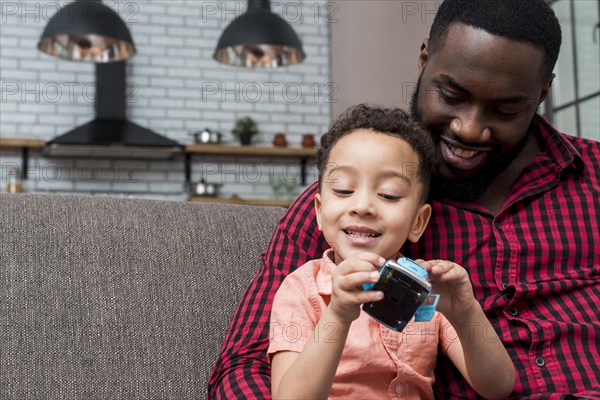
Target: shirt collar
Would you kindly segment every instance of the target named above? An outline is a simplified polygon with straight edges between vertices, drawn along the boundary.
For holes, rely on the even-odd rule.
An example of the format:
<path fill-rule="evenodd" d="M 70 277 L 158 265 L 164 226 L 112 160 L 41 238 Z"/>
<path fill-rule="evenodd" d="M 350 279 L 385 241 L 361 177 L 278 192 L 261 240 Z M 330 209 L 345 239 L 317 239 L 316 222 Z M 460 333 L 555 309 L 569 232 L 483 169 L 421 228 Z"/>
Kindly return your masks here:
<path fill-rule="evenodd" d="M 332 289 L 332 275 L 333 271 L 336 266 L 334 259 L 334 254 L 333 249 L 327 249 L 324 254 L 322 258 L 319 263 L 319 268 L 316 275 L 316 281 L 318 293 L 321 295 L 331 295 Z"/>
<path fill-rule="evenodd" d="M 538 114 L 533 122 L 539 136 L 541 146 L 543 151 L 559 166 L 561 170 L 570 167 L 574 168 L 576 171 L 583 172 L 584 164 L 582 156 L 569 140 L 567 135 L 561 133 L 548 122 L 545 118 Z"/>

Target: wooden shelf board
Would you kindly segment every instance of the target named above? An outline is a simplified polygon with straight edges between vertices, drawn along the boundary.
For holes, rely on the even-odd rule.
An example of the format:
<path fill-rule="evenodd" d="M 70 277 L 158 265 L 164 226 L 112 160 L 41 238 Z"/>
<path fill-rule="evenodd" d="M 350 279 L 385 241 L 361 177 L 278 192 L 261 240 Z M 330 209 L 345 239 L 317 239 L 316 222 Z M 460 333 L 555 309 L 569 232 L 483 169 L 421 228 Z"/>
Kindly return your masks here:
<path fill-rule="evenodd" d="M 256 156 L 291 157 L 299 157 L 314 158 L 316 154 L 316 148 L 271 147 L 259 146 L 236 146 L 216 144 L 193 144 L 185 146 L 185 152 L 195 154 L 237 155 Z M 5 148 L 43 148 L 45 144 L 45 140 L 35 139 L 5 138 L 0 138 L 0 147 Z"/>
<path fill-rule="evenodd" d="M 197 196 L 192 196 L 189 200 L 193 202 L 223 203 L 228 204 L 246 205 L 269 206 L 289 207 L 293 202 L 294 200 L 265 199 L 230 198 L 209 197 Z"/>
<path fill-rule="evenodd" d="M 247 146 L 236 146 L 217 144 L 192 144 L 186 146 L 185 150 L 187 153 L 198 154 L 238 155 L 255 156 L 291 157 L 301 157 L 314 158 L 316 154 L 316 148 L 303 148 L 281 147 Z"/>
<path fill-rule="evenodd" d="M 185 147 L 185 152 L 192 154 L 234 155 L 249 156 L 263 156 L 297 158 L 302 159 L 302 167 L 304 168 L 305 159 L 310 158 L 315 159 L 317 148 L 311 148 L 276 147 L 256 146 L 237 146 L 217 144 L 192 144 Z M 194 196 L 189 201 L 198 201 L 219 203 L 276 206 L 289 207 L 294 200 L 256 199 L 230 198 L 222 198 L 200 197 Z M 23 149 L 23 171 L 26 172 L 27 158 L 25 149 L 42 149 L 45 145 L 46 141 L 38 139 L 8 138 L 0 138 L 0 149 Z"/>
<path fill-rule="evenodd" d="M 31 139 L 7 138 L 0 138 L 0 148 L 30 148 L 34 149 L 41 148 L 45 145 L 45 140 Z"/>

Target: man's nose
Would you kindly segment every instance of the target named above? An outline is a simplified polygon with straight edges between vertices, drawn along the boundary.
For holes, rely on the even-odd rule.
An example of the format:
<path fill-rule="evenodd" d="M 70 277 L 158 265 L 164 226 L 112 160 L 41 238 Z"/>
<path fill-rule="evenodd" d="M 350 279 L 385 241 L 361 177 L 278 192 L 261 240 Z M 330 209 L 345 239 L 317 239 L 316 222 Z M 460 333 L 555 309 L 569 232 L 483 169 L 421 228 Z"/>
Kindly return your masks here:
<path fill-rule="evenodd" d="M 491 130 L 487 123 L 483 112 L 474 109 L 454 117 L 450 124 L 450 131 L 465 143 L 474 144 L 486 143 L 490 138 L 491 134 Z"/>

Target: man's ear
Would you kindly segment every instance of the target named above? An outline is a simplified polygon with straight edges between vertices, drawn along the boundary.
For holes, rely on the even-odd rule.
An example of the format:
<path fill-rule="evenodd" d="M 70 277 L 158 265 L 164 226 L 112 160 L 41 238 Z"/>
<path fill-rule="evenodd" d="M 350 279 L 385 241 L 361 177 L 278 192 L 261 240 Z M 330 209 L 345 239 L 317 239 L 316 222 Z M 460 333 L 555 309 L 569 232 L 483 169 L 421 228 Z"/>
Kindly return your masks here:
<path fill-rule="evenodd" d="M 425 38 L 420 48 L 420 53 L 418 59 L 418 70 L 419 74 L 421 74 L 428 60 L 428 38 Z"/>
<path fill-rule="evenodd" d="M 322 231 L 321 218 L 321 198 L 320 193 L 317 193 L 314 198 L 314 204 L 318 228 Z"/>
<path fill-rule="evenodd" d="M 538 104 L 538 106 L 545 100 L 548 94 L 552 84 L 554 77 L 555 79 L 555 74 L 553 73 L 551 73 L 551 75 L 548 81 L 544 86 L 542 89 L 542 90 Z"/>
<path fill-rule="evenodd" d="M 426 228 L 432 213 L 432 207 L 428 204 L 423 204 L 419 209 L 413 223 L 408 235 L 408 240 L 414 243 L 418 241 Z"/>

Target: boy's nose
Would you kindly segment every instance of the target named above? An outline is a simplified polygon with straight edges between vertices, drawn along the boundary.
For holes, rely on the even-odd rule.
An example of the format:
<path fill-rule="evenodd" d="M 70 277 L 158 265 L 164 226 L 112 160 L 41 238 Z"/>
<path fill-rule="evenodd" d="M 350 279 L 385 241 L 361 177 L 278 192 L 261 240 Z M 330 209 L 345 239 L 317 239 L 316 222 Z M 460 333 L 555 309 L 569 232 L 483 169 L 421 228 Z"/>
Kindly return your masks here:
<path fill-rule="evenodd" d="M 354 201 L 350 209 L 350 213 L 357 215 L 371 215 L 375 214 L 375 211 L 373 199 L 371 195 L 366 193 L 356 193 L 354 197 Z"/>

